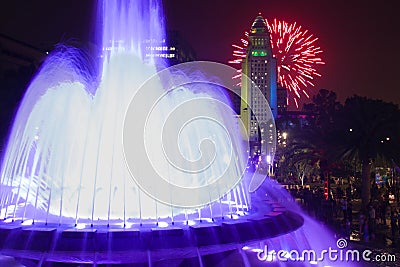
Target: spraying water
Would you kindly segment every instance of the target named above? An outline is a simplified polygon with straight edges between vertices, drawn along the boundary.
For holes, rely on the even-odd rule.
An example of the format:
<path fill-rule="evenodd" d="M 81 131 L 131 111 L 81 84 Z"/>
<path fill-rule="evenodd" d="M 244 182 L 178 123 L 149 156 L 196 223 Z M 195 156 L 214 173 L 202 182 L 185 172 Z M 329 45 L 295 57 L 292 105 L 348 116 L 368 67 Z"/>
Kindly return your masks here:
<path fill-rule="evenodd" d="M 124 159 L 122 138 L 125 113 L 132 98 L 147 79 L 156 75 L 157 71 L 166 67 L 164 63 L 156 58 L 145 58 L 143 53 L 145 45 L 161 43 L 165 37 L 161 8 L 156 1 L 104 1 L 99 10 L 102 23 L 102 67 L 100 73 L 95 75 L 80 51 L 74 48 L 62 47 L 51 54 L 27 90 L 14 123 L 5 155 L 1 175 L 1 216 L 15 220 L 29 220 L 56 223 L 124 223 L 133 220 L 156 219 L 168 217 L 173 221 L 174 217 L 185 212 L 191 214 L 196 211 L 201 218 L 201 211 L 179 209 L 158 202 L 143 192 L 130 176 Z M 218 158 L 204 171 L 196 174 L 195 180 L 186 178 L 187 173 L 168 167 L 169 162 L 162 153 L 162 143 L 157 142 L 170 112 L 176 110 L 181 103 L 209 95 L 213 89 L 209 86 L 179 86 L 164 95 L 150 115 L 137 113 L 138 117 L 149 116 L 148 136 L 143 137 L 155 142 L 148 142 L 147 154 L 158 167 L 153 166 L 168 179 L 172 178 L 181 186 L 200 186 L 210 183 L 225 171 L 230 160 L 225 157 Z M 175 124 L 174 128 L 181 129 L 178 142 L 176 136 L 167 136 L 167 142 L 177 142 L 186 161 L 204 163 L 197 159 L 204 157 L 198 146 L 206 138 L 217 144 L 215 154 L 233 156 L 236 166 L 230 176 L 241 177 L 246 161 L 236 159 L 242 152 L 238 135 L 233 135 L 237 130 L 228 130 L 212 121 L 203 121 L 183 125 Z M 219 205 L 229 206 L 229 211 L 240 204 L 241 212 L 248 209 L 247 191 L 241 183 L 225 197 L 225 192 L 221 192 Z M 209 103 L 195 106 L 196 111 L 208 110 L 225 125 L 234 125 L 232 113 L 228 114 Z M 163 81 L 159 81 L 157 88 L 152 88 L 147 95 L 161 93 Z M 208 214 L 215 212 L 215 207 L 206 208 Z"/>

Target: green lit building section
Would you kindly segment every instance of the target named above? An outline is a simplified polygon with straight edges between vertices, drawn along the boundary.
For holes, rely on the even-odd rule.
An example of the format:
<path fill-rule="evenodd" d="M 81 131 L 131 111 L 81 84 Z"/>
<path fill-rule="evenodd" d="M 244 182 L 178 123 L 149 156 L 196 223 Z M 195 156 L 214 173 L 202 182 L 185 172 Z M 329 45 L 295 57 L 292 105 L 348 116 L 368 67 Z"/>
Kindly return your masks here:
<path fill-rule="evenodd" d="M 276 70 L 276 60 L 273 56 L 270 39 L 270 35 L 264 18 L 260 15 L 255 20 L 252 25 L 248 38 L 248 45 L 246 51 L 246 55 L 242 61 L 242 72 L 243 74 L 241 86 L 241 97 L 240 116 L 250 143 L 250 156 L 263 155 L 271 155 L 273 148 L 272 142 L 273 138 L 273 133 L 270 128 L 277 113 L 276 96 L 276 87 L 277 81 Z M 244 76 L 250 79 L 243 79 Z M 264 103 L 266 99 L 268 104 Z"/>
<path fill-rule="evenodd" d="M 251 55 L 257 57 L 262 57 L 267 56 L 267 52 L 268 51 L 264 50 L 256 49 L 258 50 L 253 50 L 251 51 Z"/>

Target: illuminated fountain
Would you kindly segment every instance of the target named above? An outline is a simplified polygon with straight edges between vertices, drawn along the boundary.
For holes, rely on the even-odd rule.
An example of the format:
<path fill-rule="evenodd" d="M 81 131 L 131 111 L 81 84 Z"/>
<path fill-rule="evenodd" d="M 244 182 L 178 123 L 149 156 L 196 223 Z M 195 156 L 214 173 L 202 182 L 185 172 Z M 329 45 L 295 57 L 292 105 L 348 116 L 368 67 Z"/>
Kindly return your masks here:
<path fill-rule="evenodd" d="M 149 266 L 158 261 L 173 261 L 177 264 L 187 259 L 190 266 L 205 266 L 205 256 L 235 250 L 249 265 L 242 247 L 253 242 L 278 236 L 297 230 L 303 223 L 303 218 L 278 204 L 267 204 L 265 192 L 251 197 L 249 192 L 256 190 L 266 175 L 245 172 L 248 157 L 236 121 L 219 88 L 228 87 L 235 70 L 217 64 L 201 63 L 168 68 L 159 59 L 143 57 L 143 47 L 147 40 L 160 41 L 165 37 L 161 9 L 157 3 L 135 2 L 104 1 L 100 9 L 103 27 L 100 75 L 96 73 L 81 52 L 73 48 L 61 47 L 51 54 L 27 90 L 13 125 L 2 166 L 0 199 L 2 222 L 0 226 L 0 241 L 1 253 L 30 263 L 59 262 L 97 264 L 141 263 L 147 262 Z M 129 137 L 126 125 L 141 126 L 145 128 L 139 128 L 140 138 Z M 129 165 L 132 155 L 136 161 L 145 158 L 151 162 L 151 170 L 143 164 Z M 162 186 L 154 180 L 153 174 L 160 175 L 169 186 Z M 140 152 L 133 141 L 144 141 L 145 152 Z M 218 183 L 219 177 L 233 177 L 226 183 Z M 186 189 L 187 194 L 172 190 L 173 186 Z M 211 189 L 201 195 L 197 188 Z M 201 114 L 187 118 L 191 112 Z M 273 133 L 271 145 L 276 141 Z M 150 107 L 150 112 L 142 112 Z"/>
<path fill-rule="evenodd" d="M 7 219 L 26 221 L 63 224 L 70 223 L 102 224 L 119 223 L 123 225 L 136 222 L 133 218 L 141 220 L 152 218 L 156 220 L 167 217 L 171 220 L 183 211 L 158 202 L 139 189 L 132 179 L 124 160 L 122 138 L 125 113 L 132 98 L 145 81 L 157 73 L 157 68 L 166 67 L 154 59 L 147 59 L 148 63 L 143 63 L 142 46 L 145 40 L 162 40 L 163 35 L 161 15 L 157 5 L 137 5 L 131 4 L 116 6 L 105 4 L 103 19 L 104 25 L 101 81 L 97 88 L 93 88 L 95 78 L 89 77 L 76 60 L 76 49 L 62 48 L 51 56 L 30 86 L 22 104 L 12 131 L 2 171 L 1 215 Z M 193 186 L 204 184 L 213 177 L 219 177 L 229 163 L 231 154 L 238 156 L 229 175 L 241 178 L 245 164 L 239 139 L 224 128 L 212 121 L 194 122 L 183 128 L 179 137 L 183 155 L 192 161 L 202 156 L 198 146 L 203 139 L 211 139 L 217 146 L 215 153 L 228 159 L 217 160 L 203 172 L 197 173 L 196 180 L 188 179 L 183 172 L 164 164 L 162 144 L 155 144 L 167 115 L 171 117 L 180 104 L 208 95 L 202 91 L 195 93 L 186 85 L 171 90 L 158 105 L 149 118 L 148 135 L 140 138 L 149 138 L 153 141 L 147 144 L 148 154 L 158 171 L 174 178 L 175 183 L 184 183 L 185 179 Z M 227 197 L 222 198 L 226 192 L 221 192 L 221 203 L 231 203 L 242 212 L 248 210 L 249 202 L 244 186 L 241 182 Z M 212 113 L 225 125 L 233 125 L 233 116 L 223 113 L 217 106 Z M 197 114 L 214 106 L 203 101 L 202 105 L 197 105 Z M 173 129 L 183 127 L 170 119 Z M 154 93 L 151 88 L 146 94 L 147 98 Z M 176 141 L 172 137 L 167 136 L 168 143 Z M 145 117 L 149 114 L 137 114 L 137 117 Z M 201 163 L 194 167 L 199 169 Z M 178 112 L 188 112 L 182 109 Z M 186 212 L 192 214 L 193 210 Z"/>

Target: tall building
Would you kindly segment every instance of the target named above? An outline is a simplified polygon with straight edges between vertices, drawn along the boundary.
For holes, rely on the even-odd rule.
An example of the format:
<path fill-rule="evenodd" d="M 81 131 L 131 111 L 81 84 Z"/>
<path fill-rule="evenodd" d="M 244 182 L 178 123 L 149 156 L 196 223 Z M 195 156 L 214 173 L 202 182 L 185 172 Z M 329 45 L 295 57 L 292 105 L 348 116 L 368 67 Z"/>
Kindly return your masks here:
<path fill-rule="evenodd" d="M 252 154 L 259 154 L 268 155 L 267 146 L 262 146 L 263 142 L 267 142 L 271 124 L 270 120 L 277 117 L 277 77 L 276 60 L 273 56 L 270 39 L 270 35 L 264 18 L 260 14 L 252 24 L 248 39 L 248 45 L 246 49 L 246 56 L 242 62 L 242 68 L 241 107 L 240 114 L 248 135 L 250 141 L 251 151 Z M 269 108 L 271 108 L 274 118 L 269 118 Z M 268 107 L 262 99 L 264 96 L 270 107 Z M 246 76 L 251 79 L 245 79 Z"/>
<path fill-rule="evenodd" d="M 145 43 L 144 55 L 145 59 L 154 58 L 161 58 L 166 60 L 169 65 L 173 65 L 177 64 L 196 60 L 196 54 L 194 50 L 188 42 L 176 31 L 168 31 L 166 39 L 165 39 L 160 42 L 155 42 L 152 40 L 146 40 Z"/>
<path fill-rule="evenodd" d="M 286 112 L 287 110 L 287 98 L 288 96 L 287 89 L 281 86 L 278 86 L 277 89 L 277 106 L 278 116 Z"/>

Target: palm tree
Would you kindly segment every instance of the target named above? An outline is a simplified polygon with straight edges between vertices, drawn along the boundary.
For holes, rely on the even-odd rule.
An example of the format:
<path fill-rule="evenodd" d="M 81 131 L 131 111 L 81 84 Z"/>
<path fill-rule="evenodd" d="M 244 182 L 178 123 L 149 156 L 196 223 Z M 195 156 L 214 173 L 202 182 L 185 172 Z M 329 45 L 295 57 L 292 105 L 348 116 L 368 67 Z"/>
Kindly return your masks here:
<path fill-rule="evenodd" d="M 323 173 L 330 173 L 330 169 L 333 161 L 331 150 L 331 145 L 330 138 L 334 123 L 334 115 L 341 106 L 336 97 L 336 93 L 322 88 L 317 95 L 313 96 L 313 103 L 305 104 L 303 108 L 304 112 L 309 113 L 306 125 L 299 122 L 292 121 L 288 118 L 284 118 L 277 123 L 279 129 L 289 132 L 290 139 L 284 151 L 281 163 L 281 169 L 295 172 L 300 179 L 304 178 L 303 176 L 306 171 L 313 172 L 320 171 Z"/>
<path fill-rule="evenodd" d="M 360 162 L 362 166 L 361 176 L 362 184 L 361 192 L 362 196 L 362 206 L 366 207 L 370 201 L 371 175 L 371 163 L 378 157 L 397 164 L 400 162 L 400 111 L 397 105 L 367 98 L 358 96 L 354 96 L 347 99 L 344 106 L 338 111 L 335 120 L 334 140 L 333 141 L 336 145 L 336 151 L 342 159 L 352 160 L 356 160 Z"/>
<path fill-rule="evenodd" d="M 334 116 L 337 110 L 341 109 L 341 104 L 337 100 L 337 96 L 335 92 L 326 90 L 327 89 L 321 89 L 317 95 L 313 96 L 312 103 L 304 105 L 303 110 L 310 112 L 314 115 L 310 122 L 310 126 L 321 128 L 329 128 L 330 124 L 334 123 Z"/>

